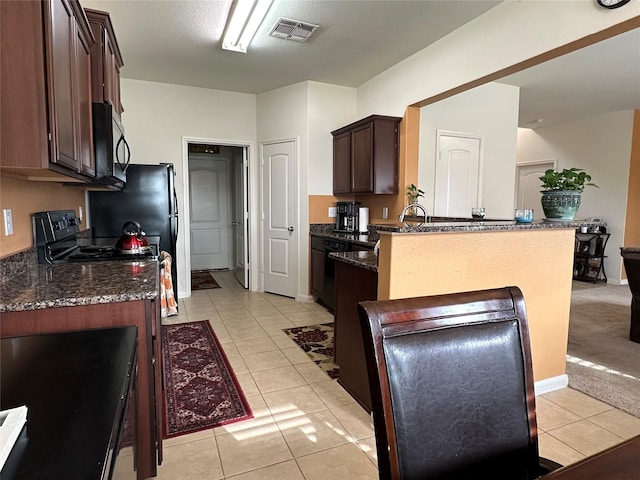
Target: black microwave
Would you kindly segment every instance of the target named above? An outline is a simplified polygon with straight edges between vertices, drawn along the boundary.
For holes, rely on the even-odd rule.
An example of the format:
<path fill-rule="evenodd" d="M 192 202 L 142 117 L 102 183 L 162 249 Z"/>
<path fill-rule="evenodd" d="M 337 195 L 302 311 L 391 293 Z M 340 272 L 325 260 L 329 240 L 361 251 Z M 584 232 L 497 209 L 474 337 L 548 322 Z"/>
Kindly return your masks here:
<path fill-rule="evenodd" d="M 130 151 L 118 113 L 114 111 L 112 105 L 107 103 L 93 103 L 93 121 L 96 183 L 122 188 L 126 182 L 126 171 L 130 161 Z"/>

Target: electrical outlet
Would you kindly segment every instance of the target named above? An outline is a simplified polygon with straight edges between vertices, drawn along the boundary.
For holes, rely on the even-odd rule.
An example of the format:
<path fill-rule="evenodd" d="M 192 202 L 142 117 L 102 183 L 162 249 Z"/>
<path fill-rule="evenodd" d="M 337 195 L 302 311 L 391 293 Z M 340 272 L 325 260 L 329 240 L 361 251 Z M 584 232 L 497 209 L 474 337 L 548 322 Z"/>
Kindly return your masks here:
<path fill-rule="evenodd" d="M 382 212 L 382 217 L 383 219 L 387 219 L 388 217 L 388 209 L 387 207 L 383 207 Z"/>
<path fill-rule="evenodd" d="M 328 217 L 333 218 L 335 218 L 337 215 L 337 207 L 329 207 L 328 210 Z"/>
<path fill-rule="evenodd" d="M 13 235 L 14 231 L 13 230 L 13 225 L 12 210 L 10 209 L 3 209 L 4 224 L 4 228 L 5 236 L 8 236 Z"/>

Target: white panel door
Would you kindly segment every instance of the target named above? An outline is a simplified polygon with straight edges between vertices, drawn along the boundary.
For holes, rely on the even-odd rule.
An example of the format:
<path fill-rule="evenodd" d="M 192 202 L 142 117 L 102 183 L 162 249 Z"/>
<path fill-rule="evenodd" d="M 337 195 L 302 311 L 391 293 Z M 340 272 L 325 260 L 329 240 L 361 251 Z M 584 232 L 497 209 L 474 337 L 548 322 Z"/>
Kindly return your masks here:
<path fill-rule="evenodd" d="M 236 158 L 234 161 L 234 220 L 232 224 L 234 231 L 234 261 L 236 277 L 238 281 L 243 287 L 248 288 L 248 247 L 247 242 L 248 216 L 247 209 L 248 205 L 247 192 L 247 174 L 248 164 L 246 156 L 247 149 L 243 148 L 242 158 Z"/>
<path fill-rule="evenodd" d="M 534 219 L 537 220 L 544 218 L 544 214 L 541 203 L 541 182 L 539 179 L 547 169 L 556 169 L 557 160 L 547 160 L 539 162 L 517 165 L 516 170 L 517 179 L 516 184 L 516 208 L 522 208 L 533 209 L 534 215 Z"/>
<path fill-rule="evenodd" d="M 230 269 L 230 260 L 229 241 L 230 231 L 228 194 L 229 190 L 228 159 L 189 159 L 190 200 L 191 258 L 191 270 L 220 269 Z"/>
<path fill-rule="evenodd" d="M 472 208 L 481 206 L 481 137 L 465 134 L 448 133 L 438 132 L 437 144 L 438 152 L 436 161 L 434 211 L 434 216 L 463 217 L 470 217 Z"/>
<path fill-rule="evenodd" d="M 296 145 L 294 141 L 264 144 L 262 148 L 262 171 L 264 231 L 264 291 L 291 297 L 296 297 L 296 292 L 298 261 L 298 249 L 297 218 L 295 206 L 296 178 Z"/>

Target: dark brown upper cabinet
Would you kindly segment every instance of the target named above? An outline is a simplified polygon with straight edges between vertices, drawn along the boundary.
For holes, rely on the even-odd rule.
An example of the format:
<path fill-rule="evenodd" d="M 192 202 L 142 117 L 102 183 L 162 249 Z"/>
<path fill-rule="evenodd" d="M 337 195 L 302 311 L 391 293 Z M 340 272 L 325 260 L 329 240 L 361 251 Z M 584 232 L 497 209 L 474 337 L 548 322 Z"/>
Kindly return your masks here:
<path fill-rule="evenodd" d="M 92 96 L 93 102 L 102 103 L 110 103 L 120 116 L 123 111 L 120 92 L 120 70 L 123 65 L 122 57 L 108 12 L 89 9 L 85 9 L 86 14 L 96 42 L 91 49 Z"/>
<path fill-rule="evenodd" d="M 348 194 L 398 194 L 398 189 L 399 152 L 398 148 L 399 140 L 399 124 L 402 118 L 377 115 L 373 115 L 331 132 L 333 136 L 333 195 Z"/>
<path fill-rule="evenodd" d="M 85 182 L 95 176 L 95 166 L 92 135 L 91 78 L 89 51 L 95 41 L 82 8 L 77 0 L 46 0 L 23 2 L 0 2 L 0 41 L 2 45 L 0 76 L 1 91 L 0 108 L 2 142 L 0 149 L 0 166 L 35 179 L 42 177 L 64 180 L 70 177 Z"/>

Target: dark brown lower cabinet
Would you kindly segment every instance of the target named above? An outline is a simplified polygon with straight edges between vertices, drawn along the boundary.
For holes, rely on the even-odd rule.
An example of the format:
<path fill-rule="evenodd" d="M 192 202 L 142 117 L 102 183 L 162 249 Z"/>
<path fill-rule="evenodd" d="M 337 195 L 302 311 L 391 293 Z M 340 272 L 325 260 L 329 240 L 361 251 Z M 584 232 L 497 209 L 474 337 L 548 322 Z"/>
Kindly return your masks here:
<path fill-rule="evenodd" d="M 357 308 L 359 302 L 367 300 L 377 300 L 378 273 L 347 263 L 336 261 L 336 302 L 334 318 L 335 338 L 335 362 L 340 368 L 338 383 L 362 406 L 371 413 L 371 399 L 361 326 L 358 315 Z"/>

